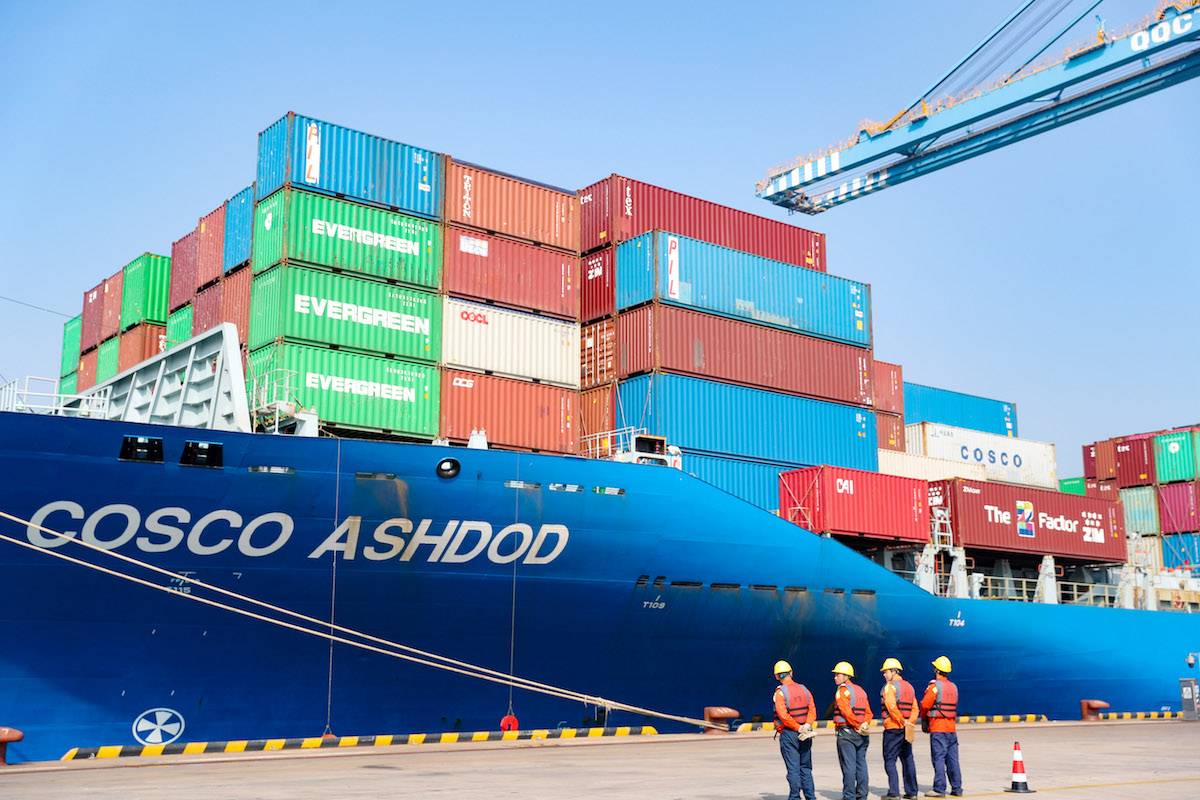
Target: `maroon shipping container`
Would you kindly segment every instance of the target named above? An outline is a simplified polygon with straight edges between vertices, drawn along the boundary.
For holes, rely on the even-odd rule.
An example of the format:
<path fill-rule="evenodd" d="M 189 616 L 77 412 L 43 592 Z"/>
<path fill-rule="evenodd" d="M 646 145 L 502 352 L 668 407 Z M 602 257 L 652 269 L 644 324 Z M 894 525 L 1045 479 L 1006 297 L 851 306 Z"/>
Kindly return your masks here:
<path fill-rule="evenodd" d="M 81 316 L 81 323 L 80 346 L 81 352 L 97 347 L 101 340 L 101 332 L 104 309 L 104 281 L 98 285 L 84 293 Z"/>
<path fill-rule="evenodd" d="M 493 302 L 497 304 L 575 320 L 580 312 L 579 256 L 452 226 L 447 229 L 443 277 L 443 290 L 454 296 Z"/>
<path fill-rule="evenodd" d="M 169 310 L 173 311 L 190 302 L 196 293 L 197 257 L 198 233 L 194 230 L 172 244 L 168 299 L 169 303 Z"/>
<path fill-rule="evenodd" d="M 120 325 L 122 301 L 123 277 L 123 269 L 118 271 L 104 281 L 103 286 L 104 297 L 102 306 L 100 332 L 100 340 L 104 341 L 117 335 L 120 331 Z"/>
<path fill-rule="evenodd" d="M 93 349 L 81 356 L 77 372 L 77 380 L 76 391 L 81 392 L 94 386 L 96 382 L 96 378 L 98 358 L 98 350 Z"/>
<path fill-rule="evenodd" d="M 903 396 L 903 378 L 901 365 L 875 360 L 872 378 L 872 388 L 875 410 L 903 416 L 904 411 Z"/>
<path fill-rule="evenodd" d="M 955 544 L 970 549 L 1046 554 L 1098 563 L 1113 563 L 1126 561 L 1126 547 L 1119 523 L 1120 507 L 1115 503 L 1094 498 L 1008 484 L 956 479 L 929 483 L 929 504 L 931 508 L 941 506 L 949 509 Z"/>
<path fill-rule="evenodd" d="M 221 321 L 233 323 L 238 330 L 238 343 L 247 342 L 250 310 L 250 299 L 253 271 L 247 265 L 225 275 L 221 283 Z"/>
<path fill-rule="evenodd" d="M 1161 528 L 1164 533 L 1187 533 L 1200 531 L 1200 484 L 1193 481 L 1159 486 L 1159 512 Z"/>
<path fill-rule="evenodd" d="M 139 324 L 132 327 L 120 335 L 118 358 L 118 372 L 123 372 L 150 358 L 163 352 L 166 348 L 165 326 L 146 324 Z"/>
<path fill-rule="evenodd" d="M 610 244 L 617 244 L 651 230 L 660 229 L 741 251 L 824 272 L 826 268 L 825 235 L 820 233 L 706 201 L 614 174 L 579 192 L 583 251 L 588 252 Z"/>
<path fill-rule="evenodd" d="M 653 303 L 619 314 L 615 324 L 615 377 L 619 379 L 653 371 L 665 371 L 867 407 L 872 401 L 871 379 L 872 361 L 870 350 L 673 306 Z M 589 367 L 607 367 L 602 351 L 594 360 L 588 355 L 586 343 L 591 341 L 601 348 L 605 347 L 604 322 L 587 327 L 595 336 L 584 333 L 583 382 L 586 388 L 613 378 L 602 368 L 588 375 Z"/>
<path fill-rule="evenodd" d="M 1154 453 L 1152 435 L 1148 434 L 1137 438 L 1127 437 L 1115 445 L 1116 475 L 1118 485 L 1123 488 L 1155 484 Z"/>
<path fill-rule="evenodd" d="M 905 425 L 903 416 L 886 412 L 876 411 L 877 426 L 878 448 L 901 452 L 906 452 Z"/>
<path fill-rule="evenodd" d="M 615 430 L 617 426 L 616 419 L 616 394 L 614 385 L 607 385 L 588 390 L 581 393 L 580 398 L 580 437 Z"/>
<path fill-rule="evenodd" d="M 580 319 L 584 322 L 589 322 L 615 314 L 615 293 L 614 248 L 609 247 L 582 258 L 581 268 L 583 279 Z"/>
<path fill-rule="evenodd" d="M 1095 453 L 1096 477 L 1099 481 L 1112 480 L 1116 478 L 1116 456 L 1115 449 L 1118 439 L 1109 439 L 1094 443 Z"/>
<path fill-rule="evenodd" d="M 930 541 L 930 515 L 928 503 L 928 486 L 927 481 L 831 466 L 819 466 L 783 472 L 779 477 L 779 507 L 781 516 L 814 533 L 827 533 L 920 543 Z"/>
<path fill-rule="evenodd" d="M 193 304 L 193 314 L 192 335 L 194 336 L 214 328 L 222 322 L 222 294 L 223 284 L 220 282 L 196 294 Z"/>
<path fill-rule="evenodd" d="M 456 442 L 467 442 L 473 430 L 484 430 L 491 445 L 549 452 L 574 454 L 578 452 L 578 431 L 576 413 L 578 394 L 573 390 L 532 382 L 447 369 L 442 372 L 440 426 L 441 436 Z M 520 409 L 522 413 L 514 414 L 512 409 Z"/>
<path fill-rule="evenodd" d="M 476 228 L 502 235 L 546 245 L 577 254 L 580 248 L 580 216 L 576 193 L 447 159 L 444 210 L 446 221 Z"/>
<path fill-rule="evenodd" d="M 617 365 L 617 325 L 614 319 L 605 319 L 583 326 L 581 330 L 581 388 L 585 390 L 615 381 L 619 376 Z"/>
<path fill-rule="evenodd" d="M 1097 479 L 1096 452 L 1096 444 L 1092 444 L 1086 444 L 1082 446 L 1083 473 L 1085 479 Z"/>
<path fill-rule="evenodd" d="M 196 230 L 197 236 L 195 270 L 195 286 L 197 290 L 219 279 L 223 271 L 225 220 L 225 204 L 223 204 L 200 219 Z"/>

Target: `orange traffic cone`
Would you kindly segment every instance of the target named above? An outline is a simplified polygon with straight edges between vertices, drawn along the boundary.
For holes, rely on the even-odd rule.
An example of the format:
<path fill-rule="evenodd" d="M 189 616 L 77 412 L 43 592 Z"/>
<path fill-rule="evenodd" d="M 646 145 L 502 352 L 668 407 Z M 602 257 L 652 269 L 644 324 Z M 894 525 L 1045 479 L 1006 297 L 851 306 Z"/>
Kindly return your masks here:
<path fill-rule="evenodd" d="M 1014 742 L 1013 751 L 1012 779 L 1011 788 L 1005 790 L 1006 792 L 1019 793 L 1033 793 L 1036 791 L 1029 788 L 1021 748 L 1019 742 Z"/>

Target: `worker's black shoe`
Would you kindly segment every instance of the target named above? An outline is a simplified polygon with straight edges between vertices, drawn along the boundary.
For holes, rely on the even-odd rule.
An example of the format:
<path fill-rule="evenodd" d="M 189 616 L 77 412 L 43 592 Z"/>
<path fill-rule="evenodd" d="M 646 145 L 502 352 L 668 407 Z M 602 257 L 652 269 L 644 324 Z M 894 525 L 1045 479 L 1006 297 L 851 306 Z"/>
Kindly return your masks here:
<path fill-rule="evenodd" d="M 965 794 L 964 793 L 961 789 L 957 791 L 953 791 L 952 790 L 951 795 L 957 797 L 961 797 Z"/>
<path fill-rule="evenodd" d="M 889 794 L 881 796 L 882 800 L 902 800 L 899 796 Z"/>
<path fill-rule="evenodd" d="M 917 800 L 918 796 L 915 794 L 903 794 L 903 800 Z"/>

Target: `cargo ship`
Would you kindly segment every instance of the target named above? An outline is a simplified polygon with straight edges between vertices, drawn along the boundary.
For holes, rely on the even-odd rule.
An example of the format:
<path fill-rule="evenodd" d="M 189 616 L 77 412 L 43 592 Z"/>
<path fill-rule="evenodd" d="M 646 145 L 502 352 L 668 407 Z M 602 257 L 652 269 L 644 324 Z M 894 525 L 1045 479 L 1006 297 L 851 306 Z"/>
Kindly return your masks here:
<path fill-rule="evenodd" d="M 510 710 L 525 728 L 652 724 L 662 730 L 691 730 L 706 705 L 734 706 L 748 722 L 769 715 L 770 665 L 785 657 L 819 698 L 829 696 L 833 663 L 852 661 L 868 689 L 883 657 L 899 657 L 917 682 L 938 654 L 952 657 L 965 713 L 1076 715 L 1082 698 L 1102 698 L 1121 711 L 1174 708 L 1200 634 L 1196 616 L 1163 610 L 1156 578 L 1130 553 L 1127 513 L 1110 498 L 1058 491 L 1053 445 L 1019 439 L 1015 404 L 904 382 L 900 366 L 875 359 L 869 285 L 828 273 L 825 236 L 616 175 L 572 192 L 292 113 L 259 134 L 257 176 L 173 243 L 170 257 L 146 252 L 83 294 L 82 313 L 66 325 L 60 376 L 43 391 L 9 385 L 0 392 L 0 566 L 6 579 L 0 618 L 8 635 L 0 649 L 0 723 L 25 732 L 10 760 L 58 759 L 70 748 L 307 736 L 493 730 Z M 1190 577 L 1181 610 L 1200 602 Z M 1118 495 L 1142 473 L 1105 485 Z"/>

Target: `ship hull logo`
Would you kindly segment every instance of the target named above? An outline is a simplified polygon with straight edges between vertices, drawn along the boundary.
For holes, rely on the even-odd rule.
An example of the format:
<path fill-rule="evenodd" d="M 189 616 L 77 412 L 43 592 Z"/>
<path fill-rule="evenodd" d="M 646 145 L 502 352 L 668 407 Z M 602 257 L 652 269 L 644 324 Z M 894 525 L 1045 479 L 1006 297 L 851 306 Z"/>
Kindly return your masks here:
<path fill-rule="evenodd" d="M 177 710 L 159 707 L 147 710 L 138 716 L 134 721 L 132 727 L 132 734 L 136 741 L 143 745 L 156 745 L 169 744 L 179 739 L 185 729 L 185 720 Z"/>

